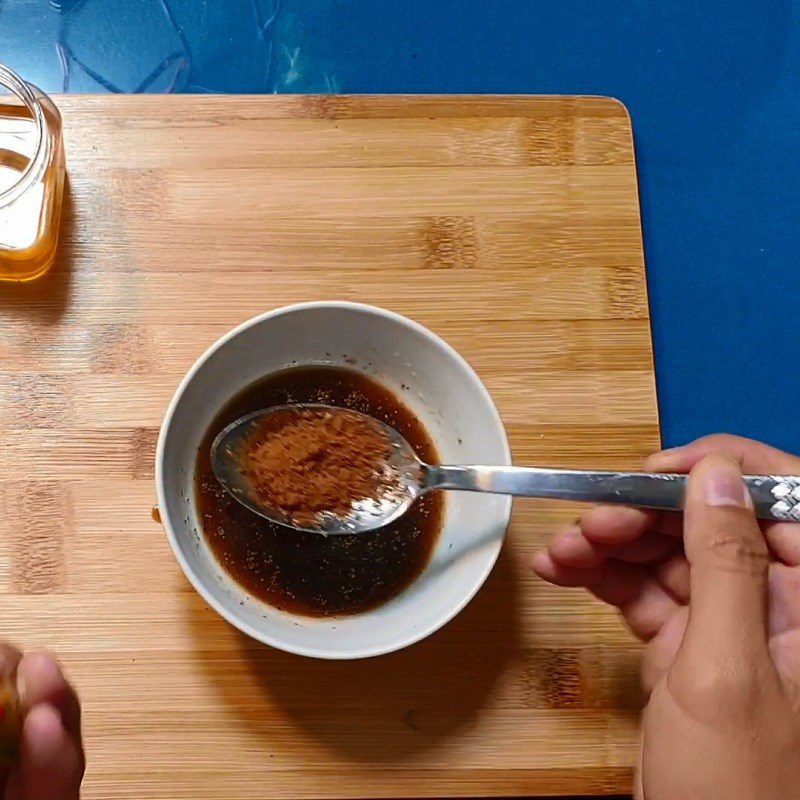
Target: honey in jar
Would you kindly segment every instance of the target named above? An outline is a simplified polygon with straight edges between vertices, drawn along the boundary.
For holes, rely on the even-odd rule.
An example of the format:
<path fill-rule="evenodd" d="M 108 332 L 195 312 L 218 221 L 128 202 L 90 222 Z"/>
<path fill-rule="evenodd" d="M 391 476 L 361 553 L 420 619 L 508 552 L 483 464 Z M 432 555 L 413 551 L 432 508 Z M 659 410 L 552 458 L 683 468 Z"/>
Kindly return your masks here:
<path fill-rule="evenodd" d="M 65 161 L 60 114 L 49 97 L 0 64 L 0 281 L 28 281 L 43 275 L 52 265 L 56 253 L 65 175 Z"/>

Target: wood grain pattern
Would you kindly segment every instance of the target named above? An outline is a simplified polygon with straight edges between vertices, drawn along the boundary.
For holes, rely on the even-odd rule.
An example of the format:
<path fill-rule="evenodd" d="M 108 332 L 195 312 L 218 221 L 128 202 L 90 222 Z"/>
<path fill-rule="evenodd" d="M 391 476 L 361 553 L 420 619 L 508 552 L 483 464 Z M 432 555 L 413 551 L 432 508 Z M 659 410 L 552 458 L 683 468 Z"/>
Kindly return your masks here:
<path fill-rule="evenodd" d="M 247 641 L 208 609 L 183 579 L 159 526 L 151 522 L 154 446 L 163 412 L 180 378 L 203 349 L 228 328 L 257 313 L 292 301 L 342 298 L 372 302 L 409 315 L 443 336 L 473 363 L 500 406 L 518 463 L 633 468 L 659 441 L 631 128 L 623 106 L 604 98 L 466 97 L 62 97 L 70 181 L 61 256 L 49 277 L 29 286 L 0 286 L 0 602 L 4 636 L 61 653 L 84 698 L 89 767 L 85 797 L 140 800 L 603 793 L 628 789 L 638 708 L 636 648 L 613 614 L 582 594 L 548 587 L 529 574 L 525 562 L 556 526 L 573 518 L 576 508 L 551 502 L 518 502 L 504 555 L 480 596 L 441 633 L 402 653 L 363 663 L 325 663 L 294 658 Z"/>

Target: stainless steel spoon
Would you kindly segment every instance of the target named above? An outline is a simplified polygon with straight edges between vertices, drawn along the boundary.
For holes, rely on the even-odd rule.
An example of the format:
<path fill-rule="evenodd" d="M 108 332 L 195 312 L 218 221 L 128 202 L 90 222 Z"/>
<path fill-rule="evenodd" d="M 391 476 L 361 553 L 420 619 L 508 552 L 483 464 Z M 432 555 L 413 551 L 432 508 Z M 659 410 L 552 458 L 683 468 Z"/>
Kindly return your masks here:
<path fill-rule="evenodd" d="M 506 466 L 427 465 L 419 460 L 411 447 L 397 431 L 366 415 L 349 412 L 364 417 L 365 424 L 379 425 L 392 441 L 392 452 L 386 464 L 397 473 L 397 492 L 359 504 L 347 517 L 322 513 L 318 525 L 309 528 L 296 526 L 278 510 L 266 506 L 256 497 L 248 480 L 242 473 L 239 455 L 243 439 L 269 415 L 294 409 L 328 409 L 332 407 L 318 404 L 299 404 L 272 408 L 247 415 L 227 426 L 216 438 L 212 446 L 211 458 L 214 475 L 229 493 L 253 512 L 274 522 L 301 530 L 334 535 L 360 533 L 383 527 L 400 518 L 418 497 L 434 488 L 621 505 L 664 510 L 681 510 L 687 480 L 684 474 L 654 474 L 629 472 L 569 470 Z M 744 476 L 752 497 L 757 517 L 766 520 L 800 521 L 800 476 Z"/>

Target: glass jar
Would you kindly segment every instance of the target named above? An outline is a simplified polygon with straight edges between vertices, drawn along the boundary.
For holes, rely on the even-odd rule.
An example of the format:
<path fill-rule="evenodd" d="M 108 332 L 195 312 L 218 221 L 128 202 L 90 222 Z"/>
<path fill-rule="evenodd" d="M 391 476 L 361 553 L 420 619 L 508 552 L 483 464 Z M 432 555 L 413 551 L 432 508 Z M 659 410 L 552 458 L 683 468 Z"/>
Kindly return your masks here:
<path fill-rule="evenodd" d="M 56 253 L 65 175 L 65 160 L 60 113 L 48 96 L 0 64 L 0 281 L 28 281 L 43 275 L 52 265 Z"/>

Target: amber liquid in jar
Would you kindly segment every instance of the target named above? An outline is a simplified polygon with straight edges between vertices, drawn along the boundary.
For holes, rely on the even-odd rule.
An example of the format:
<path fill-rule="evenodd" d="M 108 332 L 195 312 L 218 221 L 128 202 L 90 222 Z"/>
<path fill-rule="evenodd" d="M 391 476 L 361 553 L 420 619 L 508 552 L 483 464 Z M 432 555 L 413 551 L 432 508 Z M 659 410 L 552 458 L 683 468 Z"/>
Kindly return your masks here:
<path fill-rule="evenodd" d="M 425 462 L 439 464 L 438 453 L 426 429 L 399 397 L 365 375 L 350 369 L 326 366 L 292 367 L 256 382 L 231 400 L 214 419 L 199 449 L 195 474 L 196 502 L 204 536 L 219 563 L 235 581 L 255 597 L 271 605 L 296 614 L 315 617 L 352 614 L 375 608 L 404 590 L 424 570 L 434 550 L 443 521 L 444 499 L 437 491 L 420 497 L 401 519 L 385 528 L 361 534 L 329 536 L 297 531 L 268 522 L 240 504 L 221 487 L 211 471 L 210 452 L 213 439 L 227 424 L 253 411 L 289 403 L 323 403 L 364 412 L 397 429 Z"/>
<path fill-rule="evenodd" d="M 0 66 L 0 280 L 25 281 L 39 277 L 49 269 L 56 255 L 65 173 L 65 163 L 60 114 L 48 97 Z M 18 90 L 23 93 L 22 98 L 13 93 Z"/>

